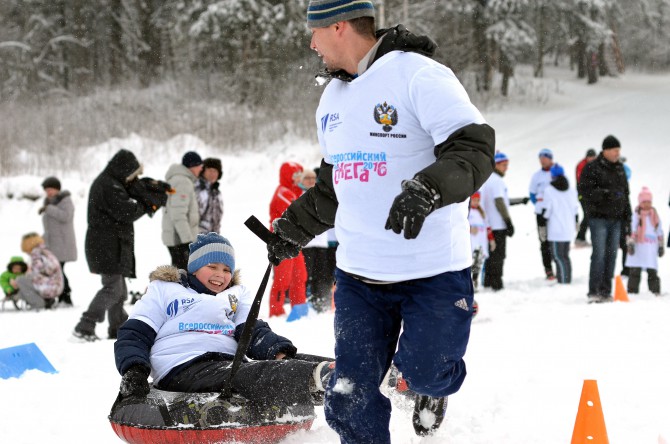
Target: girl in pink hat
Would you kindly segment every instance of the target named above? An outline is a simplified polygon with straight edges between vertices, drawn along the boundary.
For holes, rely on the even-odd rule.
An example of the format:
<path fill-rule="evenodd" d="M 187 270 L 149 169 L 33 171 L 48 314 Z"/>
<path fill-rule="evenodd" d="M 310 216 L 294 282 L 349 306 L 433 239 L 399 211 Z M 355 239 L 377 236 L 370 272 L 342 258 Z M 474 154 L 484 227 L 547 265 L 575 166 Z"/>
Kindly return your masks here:
<path fill-rule="evenodd" d="M 660 286 L 660 279 L 657 272 L 658 268 L 658 258 L 663 256 L 664 248 L 662 224 L 657 211 L 652 205 L 652 192 L 644 186 L 638 196 L 638 204 L 632 216 L 631 234 L 627 240 L 628 253 L 625 265 L 629 267 L 628 292 L 635 294 L 639 292 L 642 269 L 646 269 L 647 273 L 649 290 L 658 297 L 661 293 Z"/>

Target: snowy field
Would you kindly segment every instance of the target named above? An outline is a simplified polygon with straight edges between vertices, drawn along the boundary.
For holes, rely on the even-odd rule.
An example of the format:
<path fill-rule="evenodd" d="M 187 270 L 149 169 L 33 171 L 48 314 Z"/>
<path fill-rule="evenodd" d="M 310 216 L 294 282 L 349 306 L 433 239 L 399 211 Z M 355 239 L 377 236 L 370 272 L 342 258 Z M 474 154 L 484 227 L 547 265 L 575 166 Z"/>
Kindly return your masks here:
<path fill-rule="evenodd" d="M 419 438 L 412 432 L 411 412 L 399 405 L 394 409 L 391 428 L 393 443 L 526 444 L 566 443 L 570 441 L 584 379 L 597 379 L 610 443 L 615 444 L 670 443 L 670 296 L 656 298 L 647 291 L 645 274 L 640 294 L 631 296 L 630 303 L 586 305 L 590 248 L 571 251 L 575 278 L 570 286 L 549 285 L 544 278 L 531 204 L 511 208 L 516 234 L 508 242 L 504 292 L 478 292 L 480 313 L 474 322 L 466 359 L 469 374 L 461 391 L 450 398 L 447 420 L 434 437 Z M 88 148 L 77 164 L 86 166 L 76 171 L 54 172 L 73 194 L 80 259 L 66 265 L 75 307 L 41 312 L 16 312 L 10 307 L 0 314 L 0 348 L 35 342 L 58 371 L 55 375 L 31 370 L 18 379 L 0 380 L 1 442 L 17 444 L 66 443 L 80 444 L 120 442 L 106 420 L 120 380 L 114 365 L 112 340 L 81 344 L 71 340 L 71 331 L 99 287 L 99 277 L 88 273 L 83 250 L 88 185 L 120 147 L 130 148 L 145 165 L 145 175 L 162 178 L 170 163 L 177 162 L 185 150 L 197 150 L 203 156 L 222 156 L 224 171 L 222 186 L 225 206 L 223 232 L 235 246 L 244 282 L 253 289 L 258 286 L 266 265 L 264 246 L 241 224 L 252 213 L 265 222 L 281 162 L 291 160 L 317 167 L 320 157 L 316 143 L 301 141 L 274 146 L 264 153 L 224 156 L 190 135 L 163 142 L 131 137 Z M 603 137 L 613 133 L 622 143 L 622 152 L 632 169 L 631 194 L 633 205 L 643 184 L 651 189 L 665 230 L 670 225 L 667 120 L 670 109 L 670 76 L 628 75 L 589 86 L 566 73 L 545 105 L 512 106 L 485 115 L 497 133 L 498 147 L 512 159 L 506 180 L 511 198 L 525 196 L 531 175 L 539 166 L 536 152 L 545 147 L 552 149 L 574 185 L 574 168 L 589 147 L 599 148 Z M 40 201 L 9 199 L 6 195 L 30 192 L 40 195 L 42 177 L 20 176 L 0 179 L 0 267 L 20 251 L 20 236 L 29 231 L 41 232 Z M 312 315 L 292 324 L 276 318 L 269 320 L 274 330 L 292 339 L 301 352 L 333 355 L 332 313 Z M 131 281 L 128 288 L 142 291 L 146 285 L 148 273 L 160 264 L 169 263 L 169 254 L 160 239 L 160 213 L 152 219 L 145 217 L 135 224 L 138 279 Z M 289 437 L 283 444 L 339 442 L 337 435 L 326 426 L 322 409 L 317 409 L 318 417 L 311 430 Z M 670 286 L 670 258 L 660 259 L 662 287 Z M 97 335 L 106 337 L 107 324 L 98 324 Z M 265 300 L 260 316 L 266 318 L 268 308 Z"/>

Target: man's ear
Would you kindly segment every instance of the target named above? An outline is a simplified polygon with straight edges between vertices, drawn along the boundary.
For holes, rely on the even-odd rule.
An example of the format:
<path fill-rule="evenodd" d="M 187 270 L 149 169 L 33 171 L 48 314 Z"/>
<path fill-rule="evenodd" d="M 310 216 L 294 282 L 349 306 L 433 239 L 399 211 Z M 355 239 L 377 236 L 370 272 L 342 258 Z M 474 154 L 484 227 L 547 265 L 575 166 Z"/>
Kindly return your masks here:
<path fill-rule="evenodd" d="M 334 30 L 339 34 L 342 32 L 346 24 L 346 22 L 344 21 L 339 21 L 341 22 L 336 22 L 334 25 Z"/>

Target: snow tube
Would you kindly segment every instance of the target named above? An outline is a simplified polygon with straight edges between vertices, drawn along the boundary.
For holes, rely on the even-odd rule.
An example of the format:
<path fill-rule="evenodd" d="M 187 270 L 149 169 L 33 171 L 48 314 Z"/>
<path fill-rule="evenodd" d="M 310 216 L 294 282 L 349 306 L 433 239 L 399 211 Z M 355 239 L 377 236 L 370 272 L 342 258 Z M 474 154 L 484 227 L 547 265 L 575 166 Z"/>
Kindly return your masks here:
<path fill-rule="evenodd" d="M 119 395 L 113 405 L 109 418 L 111 425 L 117 436 L 127 443 L 136 444 L 151 444 L 155 443 L 172 444 L 196 444 L 233 442 L 238 443 L 268 444 L 277 443 L 296 431 L 310 429 L 315 416 L 313 403 L 284 406 L 267 405 L 263 406 L 256 405 L 245 398 L 234 394 L 229 398 L 222 398 L 219 393 L 181 393 L 164 391 L 152 388 L 147 398 L 130 397 L 123 398 Z"/>

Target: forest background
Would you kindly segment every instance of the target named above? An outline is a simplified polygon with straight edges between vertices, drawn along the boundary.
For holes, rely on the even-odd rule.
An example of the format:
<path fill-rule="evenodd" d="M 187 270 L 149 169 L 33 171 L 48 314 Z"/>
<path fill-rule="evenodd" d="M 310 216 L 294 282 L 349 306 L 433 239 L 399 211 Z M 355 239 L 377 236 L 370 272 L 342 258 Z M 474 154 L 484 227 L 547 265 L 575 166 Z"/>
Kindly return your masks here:
<path fill-rule="evenodd" d="M 288 136 L 314 140 L 314 111 L 323 86 L 313 78 L 320 68 L 320 59 L 309 51 L 310 33 L 305 20 L 306 0 L 0 0 L 0 174 L 54 174 L 68 169 L 81 148 L 132 134 L 162 140 L 188 132 L 226 153 L 236 150 L 262 151 L 268 144 Z M 628 69 L 657 72 L 670 70 L 670 0 L 379 0 L 375 2 L 380 28 L 402 23 L 414 33 L 430 35 L 439 45 L 436 59 L 450 67 L 463 83 L 475 104 L 484 111 L 504 107 L 508 101 L 545 102 L 558 83 L 547 82 L 547 64 L 570 67 L 576 76 L 593 85 L 603 76 L 616 76 Z M 528 75 L 514 75 L 524 69 Z"/>

